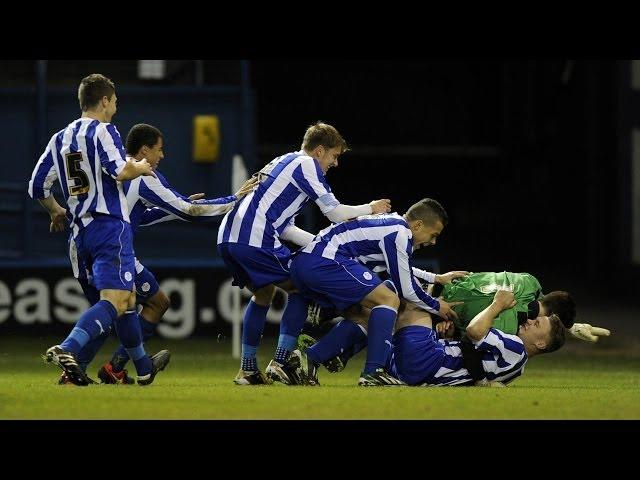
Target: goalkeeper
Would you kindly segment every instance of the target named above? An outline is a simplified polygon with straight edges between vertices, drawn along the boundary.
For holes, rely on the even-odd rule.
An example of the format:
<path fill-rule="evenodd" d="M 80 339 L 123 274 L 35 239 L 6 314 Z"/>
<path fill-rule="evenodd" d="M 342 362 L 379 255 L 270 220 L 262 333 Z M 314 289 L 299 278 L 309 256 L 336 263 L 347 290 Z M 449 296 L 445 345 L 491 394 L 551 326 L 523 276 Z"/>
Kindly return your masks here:
<path fill-rule="evenodd" d="M 559 316 L 563 324 L 574 337 L 592 343 L 597 342 L 600 336 L 610 336 L 610 330 L 576 322 L 576 303 L 567 291 L 553 291 L 543 296 L 540 282 L 533 276 L 527 273 L 499 272 L 481 272 L 471 274 L 463 278 L 458 278 L 442 286 L 442 296 L 448 302 L 464 302 L 453 307 L 459 317 L 454 322 L 457 335 L 462 334 L 472 319 L 491 304 L 496 291 L 500 289 L 507 289 L 513 292 L 516 302 L 515 307 L 502 311 L 495 321 L 494 327 L 508 334 L 517 334 L 518 327 L 530 319 L 555 314 Z"/>

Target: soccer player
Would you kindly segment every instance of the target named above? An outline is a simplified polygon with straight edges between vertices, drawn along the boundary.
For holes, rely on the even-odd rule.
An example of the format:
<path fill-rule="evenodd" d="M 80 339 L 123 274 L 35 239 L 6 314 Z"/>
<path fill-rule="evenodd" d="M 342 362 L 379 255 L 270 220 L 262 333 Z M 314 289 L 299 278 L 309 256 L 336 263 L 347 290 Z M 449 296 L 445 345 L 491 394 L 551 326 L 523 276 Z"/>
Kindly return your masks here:
<path fill-rule="evenodd" d="M 90 381 L 77 363 L 76 354 L 92 339 L 96 338 L 104 330 L 101 324 L 115 323 L 118 335 L 134 361 L 140 386 L 151 384 L 157 373 L 165 368 L 170 358 L 170 352 L 163 350 L 150 358 L 143 349 L 140 328 L 135 310 L 134 276 L 135 266 L 129 212 L 121 181 L 134 179 L 142 175 L 154 175 L 147 160 L 137 161 L 126 159 L 119 132 L 110 122 L 117 109 L 115 87 L 112 81 L 100 74 L 92 74 L 82 80 L 77 94 L 83 116 L 53 135 L 33 171 L 28 190 L 30 196 L 38 200 L 50 214 L 52 231 L 63 230 L 67 211 L 70 215 L 73 235 L 78 248 L 78 254 L 92 271 L 95 286 L 100 292 L 100 300 L 82 315 L 68 337 L 61 344 L 50 347 L 43 357 L 63 370 L 74 384 L 87 385 Z M 65 211 L 49 192 L 54 180 L 59 180 L 67 206 Z"/>
<path fill-rule="evenodd" d="M 235 195 L 211 200 L 202 200 L 203 194 L 197 194 L 187 197 L 174 190 L 163 175 L 157 170 L 159 162 L 164 159 L 163 144 L 164 138 L 160 130 L 149 124 L 137 124 L 132 127 L 127 136 L 126 145 L 126 154 L 137 160 L 146 159 L 154 171 L 156 176 L 139 177 L 123 185 L 130 211 L 131 226 L 134 236 L 139 227 L 173 219 L 188 221 L 208 221 L 231 210 L 236 202 L 255 187 L 256 180 L 247 180 Z M 138 303 L 143 304 L 139 317 L 143 342 L 147 341 L 153 334 L 160 320 L 170 305 L 168 297 L 160 289 L 154 275 L 135 258 L 135 284 Z M 122 344 L 114 354 L 110 362 L 104 364 L 97 375 L 103 383 L 131 383 L 124 367 L 129 359 L 128 352 Z M 93 281 L 92 276 L 84 264 L 79 263 L 75 249 L 75 243 L 70 240 L 70 257 L 74 274 L 79 281 L 88 300 L 93 304 L 97 299 L 97 292 L 92 285 Z M 79 353 L 77 359 L 84 371 L 109 335 L 110 330 L 107 325 L 103 325 L 105 332 L 87 344 Z M 66 383 L 65 374 L 59 383 Z"/>
<path fill-rule="evenodd" d="M 258 368 L 256 354 L 276 285 L 290 292 L 281 324 L 277 350 L 267 369 L 269 375 L 280 368 L 296 345 L 298 336 L 307 314 L 308 302 L 292 290 L 288 263 L 291 253 L 282 240 L 304 247 L 315 236 L 295 226 L 294 219 L 305 204 L 312 199 L 331 222 L 339 222 L 362 215 L 390 212 L 390 200 L 384 199 L 357 206 L 342 205 L 333 194 L 324 176 L 330 168 L 338 166 L 338 157 L 347 150 L 346 142 L 333 126 L 319 122 L 306 129 L 300 150 L 277 157 L 264 167 L 257 175 L 259 186 L 235 206 L 224 218 L 218 233 L 218 252 L 233 275 L 235 286 L 248 288 L 254 293 L 245 311 L 243 321 L 241 366 L 234 382 L 239 385 L 270 384 L 271 380 Z"/>
<path fill-rule="evenodd" d="M 475 349 L 482 358 L 481 367 L 485 381 L 489 384 L 499 386 L 509 383 L 522 374 L 528 358 L 541 354 L 557 351 L 565 342 L 565 329 L 558 315 L 540 316 L 519 326 L 516 336 L 504 333 L 493 327 L 494 321 L 502 311 L 513 307 L 517 303 L 513 293 L 506 290 L 497 290 L 491 303 L 473 318 L 467 327 L 467 334 Z M 439 339 L 433 329 L 431 315 L 409 304 L 398 320 L 393 338 L 393 347 L 386 359 L 386 369 L 396 378 L 407 385 L 434 386 L 450 385 L 457 386 L 476 384 L 476 379 L 466 367 L 466 352 L 460 341 Z M 297 367 L 299 372 L 297 380 L 301 384 L 318 385 L 317 366 L 328 359 L 321 356 L 332 354 L 317 348 L 319 342 L 305 352 L 295 351 L 289 363 Z M 359 329 L 352 322 L 342 321 L 350 325 L 353 330 Z M 366 330 L 366 322 L 361 322 L 362 328 Z"/>
<path fill-rule="evenodd" d="M 375 386 L 401 384 L 385 370 L 385 362 L 401 297 L 430 312 L 448 319 L 456 316 L 448 302 L 433 299 L 416 282 L 412 271 L 411 254 L 420 247 L 434 244 L 449 219 L 444 209 L 436 200 L 425 198 L 410 207 L 404 216 L 396 214 L 364 216 L 326 228 L 319 233 L 314 240 L 295 254 L 290 267 L 292 280 L 300 293 L 324 306 L 333 307 L 342 311 L 357 303 L 371 309 L 369 320 L 367 360 L 358 382 L 360 386 Z M 398 289 L 397 293 L 384 285 L 377 275 L 358 261 L 359 257 L 382 254 L 388 271 Z"/>
<path fill-rule="evenodd" d="M 471 319 L 491 304 L 494 292 L 501 288 L 509 288 L 513 291 L 516 301 L 515 306 L 500 313 L 494 324 L 495 328 L 510 334 L 516 334 L 520 325 L 524 324 L 528 319 L 557 314 L 565 327 L 575 337 L 588 342 L 596 342 L 600 336 L 609 336 L 609 330 L 575 322 L 576 314 L 576 303 L 567 291 L 554 291 L 544 295 L 539 281 L 534 276 L 527 273 L 515 273 L 514 272 L 484 272 L 474 273 L 443 286 L 442 296 L 449 302 L 464 302 L 456 305 L 454 309 L 458 315 L 454 322 L 456 329 L 460 332 L 464 331 Z"/>

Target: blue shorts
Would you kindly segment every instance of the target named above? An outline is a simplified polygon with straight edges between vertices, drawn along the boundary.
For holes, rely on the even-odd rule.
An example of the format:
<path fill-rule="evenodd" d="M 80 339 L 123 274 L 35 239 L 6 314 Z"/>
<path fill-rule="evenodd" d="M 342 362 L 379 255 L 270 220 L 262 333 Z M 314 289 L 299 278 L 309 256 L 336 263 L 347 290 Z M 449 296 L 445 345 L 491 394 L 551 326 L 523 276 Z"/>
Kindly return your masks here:
<path fill-rule="evenodd" d="M 393 335 L 393 348 L 387 363 L 387 370 L 394 376 L 410 385 L 417 385 L 425 382 L 433 377 L 443 364 L 445 356 L 444 346 L 438 342 L 436 332 L 429 327 L 413 325 L 402 328 Z"/>
<path fill-rule="evenodd" d="M 242 244 L 225 242 L 218 245 L 218 252 L 226 265 L 231 272 L 234 280 L 232 284 L 241 288 L 247 286 L 255 290 L 271 284 L 277 284 L 290 279 L 288 264 L 292 254 L 284 245 L 277 249 L 264 249 Z"/>
<path fill-rule="evenodd" d="M 100 297 L 99 292 L 93 285 L 93 276 L 82 261 L 78 259 L 76 245 L 71 237 L 69 244 L 69 255 L 74 275 L 80 284 L 84 294 L 92 306 L 99 301 Z M 159 291 L 159 285 L 153 273 L 144 266 L 135 258 L 135 267 L 136 273 L 134 283 L 136 291 L 136 303 L 144 303 Z"/>
<path fill-rule="evenodd" d="M 313 254 L 299 252 L 294 256 L 290 266 L 292 281 L 302 295 L 315 301 L 323 307 L 333 306 L 339 310 L 344 310 L 353 305 L 359 303 L 372 291 L 382 283 L 379 277 L 369 269 L 353 259 L 337 257 L 335 261 Z"/>
<path fill-rule="evenodd" d="M 95 215 L 93 221 L 79 232 L 75 240 L 77 250 L 78 264 L 83 264 L 91 276 L 91 282 L 97 290 L 110 289 L 132 291 L 135 277 L 135 260 L 133 248 L 132 232 L 130 224 L 113 217 L 105 215 Z"/>

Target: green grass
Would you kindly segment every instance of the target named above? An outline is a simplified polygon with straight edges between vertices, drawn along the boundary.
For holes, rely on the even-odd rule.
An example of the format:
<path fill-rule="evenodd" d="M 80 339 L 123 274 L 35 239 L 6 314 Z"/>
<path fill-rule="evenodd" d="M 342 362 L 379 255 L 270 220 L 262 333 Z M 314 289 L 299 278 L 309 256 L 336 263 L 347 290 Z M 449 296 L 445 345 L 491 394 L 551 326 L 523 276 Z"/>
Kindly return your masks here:
<path fill-rule="evenodd" d="M 174 353 L 170 364 L 150 387 L 95 385 L 82 388 L 56 385 L 60 370 L 44 364 L 38 356 L 56 340 L 3 337 L 0 341 L 0 419 L 636 419 L 640 418 L 640 357 L 593 348 L 569 349 L 530 360 L 523 376 L 506 388 L 364 388 L 355 386 L 364 358 L 363 353 L 350 362 L 345 372 L 330 375 L 324 368 L 320 372 L 321 387 L 288 387 L 278 384 L 271 386 L 241 387 L 231 384 L 239 363 L 230 357 L 230 344 L 201 339 L 176 342 L 154 339 L 149 349 L 169 348 Z M 89 370 L 92 377 L 115 347 L 115 341 L 109 341 Z M 275 344 L 268 342 L 261 350 L 260 365 L 265 366 Z"/>

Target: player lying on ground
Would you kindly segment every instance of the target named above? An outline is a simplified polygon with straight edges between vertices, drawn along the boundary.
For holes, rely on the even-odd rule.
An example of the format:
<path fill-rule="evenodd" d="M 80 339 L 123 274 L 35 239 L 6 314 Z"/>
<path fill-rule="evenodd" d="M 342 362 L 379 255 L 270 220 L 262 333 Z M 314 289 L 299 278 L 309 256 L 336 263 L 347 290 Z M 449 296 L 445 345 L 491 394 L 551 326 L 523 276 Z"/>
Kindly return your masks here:
<path fill-rule="evenodd" d="M 398 319 L 391 349 L 386 359 L 385 369 L 403 383 L 389 381 L 388 386 L 401 384 L 427 386 L 453 385 L 458 386 L 475 384 L 476 380 L 466 366 L 465 358 L 467 351 L 459 340 L 438 339 L 433 327 L 431 314 L 408 303 Z M 528 358 L 539 354 L 553 352 L 561 347 L 565 340 L 565 329 L 557 315 L 540 316 L 519 326 L 517 335 L 507 334 L 493 327 L 494 321 L 501 312 L 516 305 L 513 293 L 505 290 L 498 290 L 495 294 L 492 303 L 473 318 L 467 327 L 467 335 L 473 346 L 473 350 L 482 356 L 481 368 L 486 381 L 507 384 L 522 374 Z M 317 374 L 318 366 L 364 339 L 368 321 L 362 318 L 356 323 L 344 319 L 332 330 L 342 330 L 342 335 L 328 335 L 304 352 L 297 350 L 287 364 L 297 371 L 296 382 L 305 385 L 319 385 Z"/>
<path fill-rule="evenodd" d="M 481 356 L 477 355 L 466 337 L 462 335 L 470 320 L 492 303 L 495 291 L 500 288 L 513 290 L 516 301 L 514 307 L 502 311 L 496 320 L 494 326 L 505 333 L 516 334 L 520 325 L 539 316 L 548 316 L 554 313 L 564 320 L 563 325 L 572 325 L 568 330 L 574 338 L 593 343 L 601 336 L 611 335 L 609 330 L 587 324 L 574 323 L 576 309 L 574 301 L 567 292 L 558 291 L 542 296 L 539 282 L 532 275 L 506 272 L 500 273 L 487 272 L 470 274 L 466 277 L 458 275 L 453 279 L 451 274 L 456 274 L 461 272 L 453 272 L 435 277 L 431 274 L 414 269 L 414 273 L 421 278 L 438 278 L 437 283 L 444 284 L 443 295 L 446 301 L 450 301 L 459 315 L 452 322 L 436 323 L 436 330 L 441 330 L 454 338 L 463 340 L 462 345 L 467 351 L 465 358 L 466 366 L 480 386 L 486 382 L 481 368 Z M 338 372 L 344 369 L 348 360 L 367 346 L 366 336 L 362 335 L 359 340 L 343 350 L 335 357 L 322 362 L 330 372 Z M 310 310 L 310 321 L 330 320 L 333 316 L 338 316 L 338 312 L 321 311 L 316 308 Z M 357 306 L 341 313 L 345 318 L 355 321 L 369 314 L 361 307 Z M 334 337 L 333 341 L 339 343 L 345 341 L 339 337 L 348 333 L 343 327 L 331 330 L 328 335 Z M 303 334 L 300 339 L 300 348 L 306 348 L 315 343 L 315 339 Z M 442 320 L 436 317 L 433 322 Z M 454 280 L 447 283 L 447 279 Z"/>
<path fill-rule="evenodd" d="M 500 288 L 509 289 L 513 292 L 516 300 L 515 306 L 502 312 L 495 322 L 495 328 L 510 334 L 515 334 L 520 326 L 528 320 L 557 313 L 563 324 L 574 337 L 589 342 L 596 342 L 600 336 L 609 336 L 609 330 L 581 323 L 575 323 L 576 313 L 576 303 L 567 291 L 554 291 L 544 295 L 539 281 L 532 275 L 525 273 L 499 272 L 481 272 L 471 274 L 463 278 L 456 279 L 443 287 L 442 297 L 450 302 L 456 302 L 454 309 L 458 315 L 454 322 L 457 335 L 461 335 L 471 320 L 492 302 L 494 292 Z"/>

